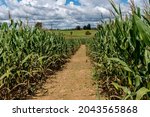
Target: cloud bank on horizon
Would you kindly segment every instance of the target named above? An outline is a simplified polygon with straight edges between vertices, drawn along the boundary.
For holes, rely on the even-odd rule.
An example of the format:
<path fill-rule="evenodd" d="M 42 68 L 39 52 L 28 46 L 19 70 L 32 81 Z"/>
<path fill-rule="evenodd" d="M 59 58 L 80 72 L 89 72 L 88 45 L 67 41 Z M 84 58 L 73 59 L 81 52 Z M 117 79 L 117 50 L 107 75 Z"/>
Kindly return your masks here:
<path fill-rule="evenodd" d="M 0 0 L 0 22 L 4 22 L 8 21 L 8 14 L 9 10 L 13 19 L 19 19 L 24 20 L 28 17 L 30 24 L 34 24 L 36 22 L 42 22 L 44 26 L 48 28 L 52 25 L 56 28 L 71 28 L 76 26 L 77 25 L 81 25 L 81 26 L 85 25 L 89 23 L 94 26 L 99 22 L 101 18 L 101 14 L 103 14 L 103 18 L 107 18 L 111 16 L 110 15 L 109 9 L 111 9 L 111 7 L 108 1 L 109 0 Z M 129 6 L 128 4 L 129 0 L 114 0 L 116 3 L 121 4 L 122 9 L 125 13 L 129 11 Z M 136 5 L 141 5 L 143 4 L 142 0 L 135 0 Z"/>

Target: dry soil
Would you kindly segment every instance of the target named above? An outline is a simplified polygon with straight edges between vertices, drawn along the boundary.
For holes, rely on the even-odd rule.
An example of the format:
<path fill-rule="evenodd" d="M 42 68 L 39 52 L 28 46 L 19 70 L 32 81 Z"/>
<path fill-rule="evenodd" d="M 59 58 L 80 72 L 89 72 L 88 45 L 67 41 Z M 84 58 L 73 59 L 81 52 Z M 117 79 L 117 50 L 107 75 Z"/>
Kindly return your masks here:
<path fill-rule="evenodd" d="M 86 55 L 86 49 L 85 45 L 82 45 L 76 53 L 76 54 L 71 57 L 70 62 L 66 63 L 62 71 L 58 71 L 56 74 L 49 77 L 43 87 L 46 90 L 42 90 L 42 89 L 38 91 L 37 96 L 36 96 L 31 99 L 44 100 L 96 100 L 96 86 L 92 84 L 94 84 L 94 83 L 92 79 L 92 66 L 89 59 Z"/>

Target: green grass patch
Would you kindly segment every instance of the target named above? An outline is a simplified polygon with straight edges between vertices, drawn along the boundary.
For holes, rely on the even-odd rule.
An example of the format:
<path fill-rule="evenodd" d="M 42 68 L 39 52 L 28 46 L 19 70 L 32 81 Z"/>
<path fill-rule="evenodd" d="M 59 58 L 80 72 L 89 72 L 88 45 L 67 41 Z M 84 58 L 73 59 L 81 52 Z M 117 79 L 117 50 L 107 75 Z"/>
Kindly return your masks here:
<path fill-rule="evenodd" d="M 98 30 L 53 30 L 51 31 L 54 32 L 56 34 L 62 33 L 66 39 L 80 39 L 89 38 L 93 38 L 97 31 Z M 89 35 L 86 35 L 86 32 L 88 31 L 92 34 Z"/>

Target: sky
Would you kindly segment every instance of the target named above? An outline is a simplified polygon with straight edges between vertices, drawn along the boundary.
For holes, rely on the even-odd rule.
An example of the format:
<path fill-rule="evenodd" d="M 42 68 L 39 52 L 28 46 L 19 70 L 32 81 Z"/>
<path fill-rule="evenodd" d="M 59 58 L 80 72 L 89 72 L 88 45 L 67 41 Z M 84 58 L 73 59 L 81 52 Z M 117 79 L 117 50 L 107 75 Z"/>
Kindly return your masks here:
<path fill-rule="evenodd" d="M 10 12 L 11 16 L 14 20 L 18 20 L 20 19 L 24 21 L 28 18 L 30 26 L 31 25 L 33 25 L 37 22 L 42 22 L 44 27 L 47 28 L 61 28 L 59 29 L 66 28 L 73 28 L 77 26 L 78 25 L 83 26 L 89 24 L 89 23 L 94 27 L 99 23 L 102 18 L 105 20 L 111 17 L 109 10 L 112 9 L 112 8 L 108 0 L 0 0 L 0 22 L 9 22 L 8 17 L 9 17 L 8 13 Z M 121 8 L 124 13 L 128 13 L 130 9 L 129 8 L 129 0 L 114 0 L 114 2 L 121 5 Z M 144 0 L 134 0 L 137 6 L 142 6 Z"/>

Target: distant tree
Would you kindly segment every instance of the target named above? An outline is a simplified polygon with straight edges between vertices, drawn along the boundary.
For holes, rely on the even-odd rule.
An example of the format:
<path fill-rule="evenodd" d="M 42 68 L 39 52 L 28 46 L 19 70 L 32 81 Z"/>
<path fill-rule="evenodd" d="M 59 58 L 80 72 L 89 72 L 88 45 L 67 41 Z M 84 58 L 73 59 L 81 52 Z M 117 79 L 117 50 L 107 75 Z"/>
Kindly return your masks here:
<path fill-rule="evenodd" d="M 87 26 L 83 26 L 83 29 L 86 30 L 87 28 Z"/>
<path fill-rule="evenodd" d="M 89 30 L 91 30 L 91 25 L 89 23 L 87 26 L 88 31 Z"/>
<path fill-rule="evenodd" d="M 81 30 L 81 28 L 78 24 L 78 27 L 77 25 L 75 29 L 77 30 Z"/>
<path fill-rule="evenodd" d="M 42 28 L 42 22 L 37 22 L 35 25 L 36 28 Z"/>

